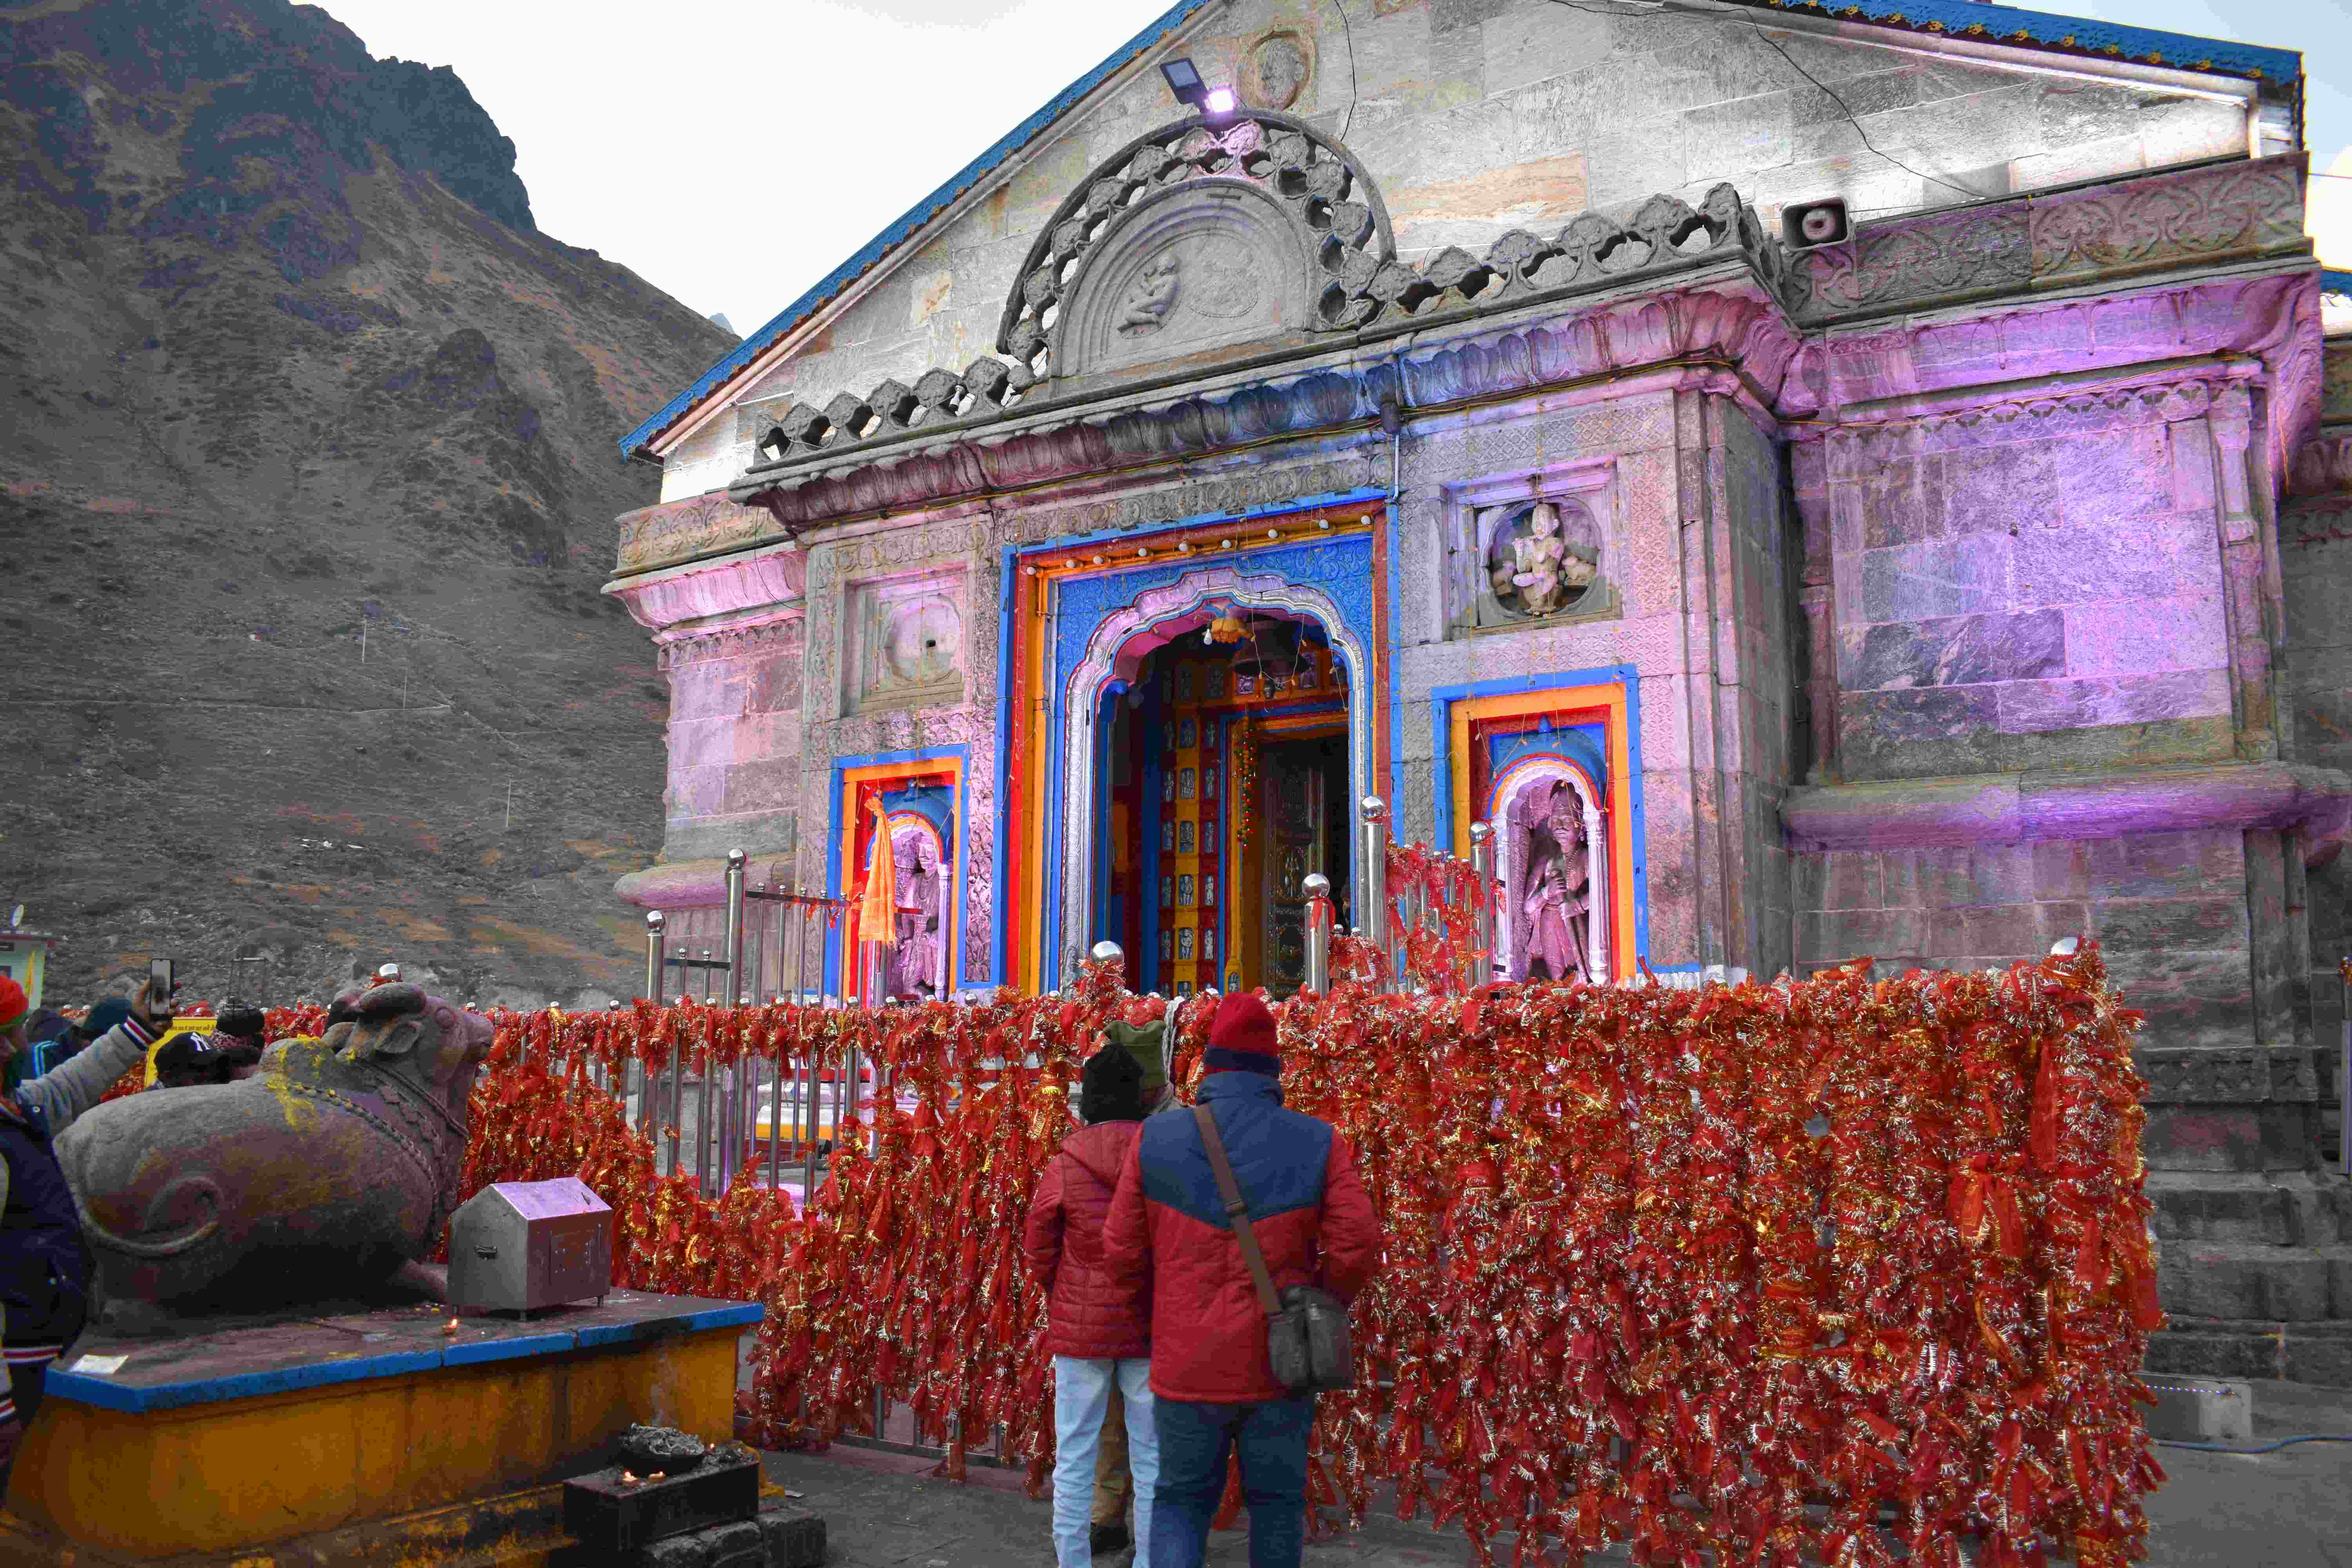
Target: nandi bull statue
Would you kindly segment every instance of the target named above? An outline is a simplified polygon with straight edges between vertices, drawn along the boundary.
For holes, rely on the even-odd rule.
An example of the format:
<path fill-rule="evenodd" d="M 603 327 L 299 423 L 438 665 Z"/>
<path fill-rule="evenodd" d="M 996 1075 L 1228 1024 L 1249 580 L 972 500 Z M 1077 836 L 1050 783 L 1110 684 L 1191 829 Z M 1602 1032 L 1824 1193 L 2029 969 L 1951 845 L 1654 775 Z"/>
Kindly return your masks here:
<path fill-rule="evenodd" d="M 56 1142 L 96 1264 L 99 1304 L 231 1305 L 264 1309 L 367 1290 L 396 1278 L 438 1295 L 436 1274 L 417 1262 L 437 1245 L 456 1201 L 468 1137 L 467 1098 L 494 1034 L 491 1022 L 408 984 L 385 984 L 344 1000 L 353 1015 L 316 1039 L 290 1039 L 270 1048 L 257 1076 L 229 1083 L 141 1093 L 100 1105 L 76 1121 Z"/>

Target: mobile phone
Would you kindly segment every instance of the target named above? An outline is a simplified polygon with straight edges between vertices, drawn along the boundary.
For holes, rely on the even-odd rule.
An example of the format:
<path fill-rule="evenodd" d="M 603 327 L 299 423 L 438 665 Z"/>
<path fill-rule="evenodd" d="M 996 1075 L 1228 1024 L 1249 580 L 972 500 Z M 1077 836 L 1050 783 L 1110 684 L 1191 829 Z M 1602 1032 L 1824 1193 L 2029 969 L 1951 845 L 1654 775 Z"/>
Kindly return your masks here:
<path fill-rule="evenodd" d="M 151 1004 L 167 1006 L 170 999 L 176 987 L 173 961 L 169 959 L 151 960 L 148 994 Z"/>

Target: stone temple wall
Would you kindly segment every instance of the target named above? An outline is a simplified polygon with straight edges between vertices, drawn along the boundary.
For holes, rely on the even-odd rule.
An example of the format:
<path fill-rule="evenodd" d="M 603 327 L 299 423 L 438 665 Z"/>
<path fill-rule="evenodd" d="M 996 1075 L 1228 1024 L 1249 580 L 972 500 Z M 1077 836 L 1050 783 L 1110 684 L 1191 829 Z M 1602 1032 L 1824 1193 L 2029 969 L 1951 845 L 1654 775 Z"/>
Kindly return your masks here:
<path fill-rule="evenodd" d="M 1298 115 L 1352 148 L 1381 189 L 1402 260 L 1419 263 L 1449 245 L 1479 254 L 1508 229 L 1549 230 L 1587 209 L 1622 216 L 1662 191 L 1696 204 L 1714 183 L 1734 181 L 1769 226 L 1784 203 L 1842 195 L 1856 211 L 1883 216 L 2244 151 L 2243 106 L 2152 88 L 2036 74 L 1935 52 L 1925 37 L 1899 47 L 1759 27 L 1738 16 L 1601 16 L 1542 0 L 1348 0 L 1344 30 L 1330 0 L 1245 0 L 1217 11 L 1170 50 L 1190 55 L 1211 79 L 1235 83 L 1246 102 Z M 719 489 L 751 464 L 756 434 L 798 398 L 820 406 L 836 393 L 965 365 L 994 350 L 1000 315 L 1030 247 L 1060 202 L 1104 160 L 1176 113 L 1156 70 L 1147 70 L 1072 117 L 971 199 L 967 208 L 667 458 L 664 500 Z M 1800 74 L 1800 66 L 1850 105 L 1874 145 L 1935 180 L 1869 153 L 1846 110 Z"/>

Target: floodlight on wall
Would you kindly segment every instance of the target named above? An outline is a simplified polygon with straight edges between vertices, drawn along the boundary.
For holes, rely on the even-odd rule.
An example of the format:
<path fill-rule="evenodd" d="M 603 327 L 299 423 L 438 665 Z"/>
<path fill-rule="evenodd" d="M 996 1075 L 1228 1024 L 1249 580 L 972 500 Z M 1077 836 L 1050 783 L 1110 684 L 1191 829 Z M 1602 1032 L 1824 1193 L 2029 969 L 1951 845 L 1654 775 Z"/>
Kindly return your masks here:
<path fill-rule="evenodd" d="M 1781 223 L 1784 246 L 1791 249 L 1802 250 L 1843 243 L 1852 237 L 1847 206 L 1843 198 L 1832 197 L 1815 202 L 1792 204 L 1783 209 Z"/>
<path fill-rule="evenodd" d="M 1189 58 L 1180 58 L 1163 62 L 1160 68 L 1173 95 L 1179 102 L 1195 109 L 1201 108 L 1210 93 L 1207 85 Z"/>

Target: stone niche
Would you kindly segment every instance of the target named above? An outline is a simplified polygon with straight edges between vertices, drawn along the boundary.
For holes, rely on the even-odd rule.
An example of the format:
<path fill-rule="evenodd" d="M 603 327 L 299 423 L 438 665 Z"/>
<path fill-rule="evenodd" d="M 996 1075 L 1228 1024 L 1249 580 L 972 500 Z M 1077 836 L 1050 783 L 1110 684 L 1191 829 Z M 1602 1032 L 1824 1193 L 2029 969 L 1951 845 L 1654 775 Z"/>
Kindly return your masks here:
<path fill-rule="evenodd" d="M 1190 360 L 1301 331 L 1309 318 L 1307 237 L 1276 203 L 1246 181 L 1212 179 L 1194 180 L 1147 200 L 1116 221 L 1118 226 L 1082 262 L 1066 310 L 1053 324 L 1053 363 L 1065 377 L 1087 377 L 1177 360 Z"/>
<path fill-rule="evenodd" d="M 1621 609 L 1622 531 L 1613 526 L 1612 464 L 1490 480 L 1448 489 L 1449 553 L 1455 565 L 1449 597 L 1454 631 L 1523 628 L 1615 616 Z"/>
<path fill-rule="evenodd" d="M 963 700 L 968 663 L 966 642 L 966 574 L 960 569 L 852 584 L 846 589 L 843 706 L 844 717 L 898 710 L 954 706 Z"/>

